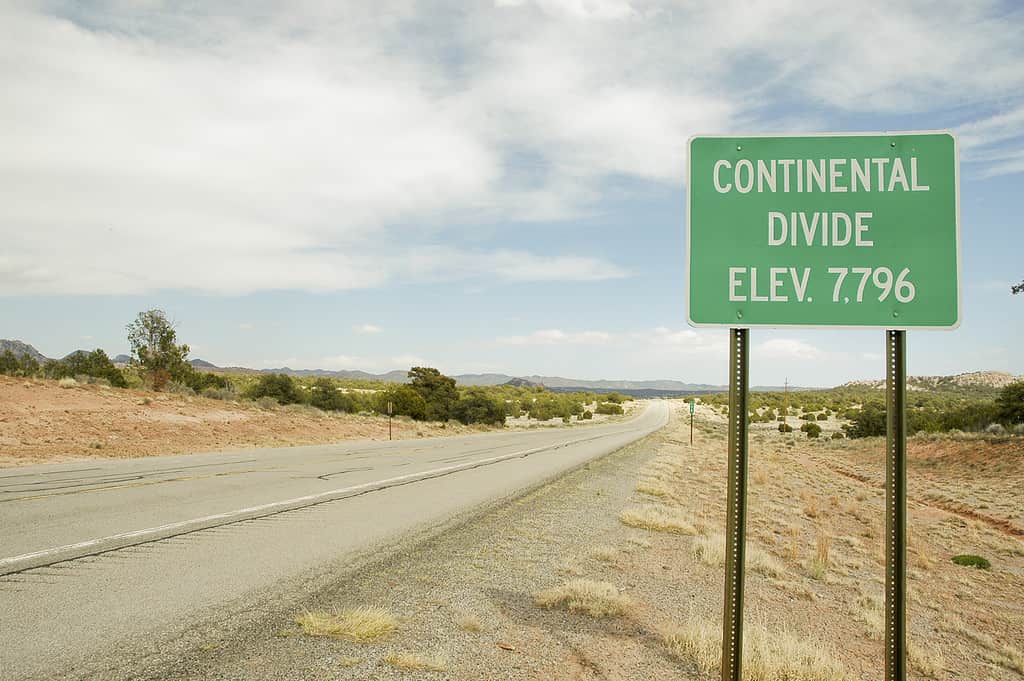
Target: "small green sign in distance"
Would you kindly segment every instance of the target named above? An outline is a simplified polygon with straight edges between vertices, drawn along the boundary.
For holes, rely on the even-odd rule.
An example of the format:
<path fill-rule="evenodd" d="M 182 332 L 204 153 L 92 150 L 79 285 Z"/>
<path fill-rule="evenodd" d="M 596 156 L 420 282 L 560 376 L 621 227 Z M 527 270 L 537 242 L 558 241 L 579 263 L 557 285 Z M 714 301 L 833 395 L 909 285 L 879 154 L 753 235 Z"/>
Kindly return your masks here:
<path fill-rule="evenodd" d="M 695 411 L 695 403 L 692 399 L 689 403 L 689 410 L 692 415 Z"/>
<path fill-rule="evenodd" d="M 765 326 L 912 328 L 956 328 L 960 319 L 959 185 L 957 141 L 950 132 L 783 135 L 779 136 L 692 137 L 690 141 L 687 193 L 687 320 L 694 326 L 756 327 Z"/>

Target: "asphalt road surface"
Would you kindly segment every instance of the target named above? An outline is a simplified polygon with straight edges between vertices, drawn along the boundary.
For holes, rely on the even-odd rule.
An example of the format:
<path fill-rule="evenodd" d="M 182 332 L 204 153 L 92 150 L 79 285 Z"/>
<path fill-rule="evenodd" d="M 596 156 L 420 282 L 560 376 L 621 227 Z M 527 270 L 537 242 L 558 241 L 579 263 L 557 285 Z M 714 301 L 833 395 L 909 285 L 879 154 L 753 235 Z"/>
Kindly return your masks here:
<path fill-rule="evenodd" d="M 254 602 L 331 575 L 360 556 L 373 556 L 403 537 L 431 531 L 490 502 L 523 491 L 651 433 L 667 423 L 669 409 L 666 403 L 654 402 L 636 418 L 607 424 L 389 442 L 357 441 L 342 444 L 109 461 L 86 461 L 0 470 L 0 677 L 5 679 L 90 677 L 102 668 L 102 660 L 152 654 L 152 643 L 196 623 L 243 612 Z"/>

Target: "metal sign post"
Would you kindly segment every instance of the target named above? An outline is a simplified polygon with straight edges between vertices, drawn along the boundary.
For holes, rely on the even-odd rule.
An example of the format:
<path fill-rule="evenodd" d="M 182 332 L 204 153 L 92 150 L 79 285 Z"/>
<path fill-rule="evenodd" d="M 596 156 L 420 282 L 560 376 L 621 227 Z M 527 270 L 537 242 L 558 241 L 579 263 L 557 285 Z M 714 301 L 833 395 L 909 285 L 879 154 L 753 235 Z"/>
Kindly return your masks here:
<path fill-rule="evenodd" d="M 907 525 L 906 506 L 906 332 L 902 330 L 888 330 L 886 334 L 887 444 L 886 488 L 886 548 L 885 619 L 885 681 L 904 681 L 906 677 L 906 529 Z"/>
<path fill-rule="evenodd" d="M 887 404 L 885 681 L 906 681 L 906 328 L 957 328 L 961 319 L 960 290 L 959 163 L 956 137 L 947 131 L 924 132 L 733 136 L 696 136 L 689 141 L 686 214 L 687 320 L 693 326 L 731 329 L 726 572 L 721 673 L 723 681 L 741 680 L 747 463 L 748 375 L 748 332 L 753 327 L 864 328 L 887 330 Z M 781 423 L 788 424 L 788 380 Z"/>
<path fill-rule="evenodd" d="M 392 423 L 393 405 L 392 401 L 389 400 L 387 404 L 387 408 L 389 419 L 389 441 L 392 440 Z"/>
<path fill-rule="evenodd" d="M 722 665 L 721 681 L 741 681 L 743 629 L 743 605 L 745 550 L 745 531 L 747 488 L 748 430 L 748 329 L 730 329 L 730 373 L 728 455 L 728 494 L 723 632 Z"/>

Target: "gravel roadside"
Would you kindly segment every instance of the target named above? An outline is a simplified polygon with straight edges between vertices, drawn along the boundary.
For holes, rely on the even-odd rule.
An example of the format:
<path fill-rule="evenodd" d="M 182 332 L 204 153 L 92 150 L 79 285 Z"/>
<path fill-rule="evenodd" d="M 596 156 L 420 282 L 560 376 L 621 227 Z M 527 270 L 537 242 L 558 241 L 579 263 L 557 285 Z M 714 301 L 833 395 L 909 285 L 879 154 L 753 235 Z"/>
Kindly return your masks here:
<path fill-rule="evenodd" d="M 364 561 L 356 569 L 319 577 L 317 588 L 286 603 L 279 599 L 247 615 L 199 625 L 183 640 L 140 662 L 130 672 L 119 663 L 124 678 L 197 679 L 393 679 L 405 678 L 500 679 L 590 678 L 594 666 L 623 666 L 621 678 L 647 677 L 642 668 L 660 660 L 668 678 L 679 678 L 679 665 L 665 656 L 653 635 L 629 620 L 596 620 L 557 610 L 543 610 L 534 605 L 533 593 L 579 576 L 614 582 L 627 596 L 633 586 L 626 568 L 630 555 L 652 545 L 642 532 L 620 525 L 617 516 L 634 492 L 639 472 L 662 448 L 674 446 L 666 428 L 531 492 L 498 504 L 449 530 L 380 552 L 387 558 Z M 360 644 L 331 638 L 306 636 L 292 618 L 307 611 L 330 611 L 372 605 L 392 613 L 398 619 L 398 630 L 381 642 Z M 609 637 L 631 642 L 647 640 L 659 652 L 653 656 L 637 649 L 634 661 L 618 659 L 621 651 L 615 645 L 614 659 L 602 660 L 602 640 Z M 410 662 L 403 655 L 442 667 L 444 671 L 417 671 L 395 667 Z"/>

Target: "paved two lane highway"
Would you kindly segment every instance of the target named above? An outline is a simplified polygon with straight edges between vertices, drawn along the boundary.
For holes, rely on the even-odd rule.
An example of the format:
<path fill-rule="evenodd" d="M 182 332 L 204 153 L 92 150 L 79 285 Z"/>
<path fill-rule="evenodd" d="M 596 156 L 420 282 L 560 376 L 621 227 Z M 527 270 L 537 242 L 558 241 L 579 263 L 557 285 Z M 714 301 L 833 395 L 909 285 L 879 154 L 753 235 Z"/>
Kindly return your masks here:
<path fill-rule="evenodd" d="M 0 470 L 0 631 L 5 632 L 0 658 L 4 678 L 82 677 L 98 673 L 103 659 L 127 655 L 198 621 L 227 616 L 254 600 L 270 598 L 287 584 L 306 581 L 409 533 L 435 527 L 482 504 L 515 493 L 621 447 L 663 426 L 669 417 L 667 403 L 655 402 L 634 419 L 601 425 L 387 442 L 361 441 L 330 445 L 113 461 L 88 461 Z"/>

